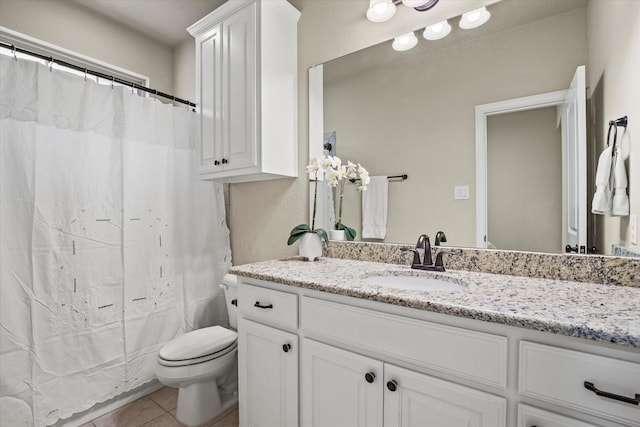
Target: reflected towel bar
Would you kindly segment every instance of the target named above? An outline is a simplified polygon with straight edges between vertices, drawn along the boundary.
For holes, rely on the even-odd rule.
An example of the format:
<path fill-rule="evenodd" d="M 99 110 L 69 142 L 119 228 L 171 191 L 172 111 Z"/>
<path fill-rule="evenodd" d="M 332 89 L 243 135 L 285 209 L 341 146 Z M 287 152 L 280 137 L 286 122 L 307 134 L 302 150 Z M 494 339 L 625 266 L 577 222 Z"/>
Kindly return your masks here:
<path fill-rule="evenodd" d="M 408 179 L 408 174 L 401 174 L 403 175 L 399 175 L 387 176 L 387 179 L 391 180 L 393 179 L 397 179 L 404 180 Z M 353 178 L 349 180 L 351 183 L 355 183 L 357 181 Z"/>

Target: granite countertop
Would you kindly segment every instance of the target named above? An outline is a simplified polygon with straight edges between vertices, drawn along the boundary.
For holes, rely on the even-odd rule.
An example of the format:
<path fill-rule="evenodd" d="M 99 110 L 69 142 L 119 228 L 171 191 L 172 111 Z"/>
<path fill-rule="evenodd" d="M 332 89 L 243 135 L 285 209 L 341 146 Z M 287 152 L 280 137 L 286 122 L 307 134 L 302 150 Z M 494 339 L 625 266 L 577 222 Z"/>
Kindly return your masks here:
<path fill-rule="evenodd" d="M 286 285 L 359 298 L 457 316 L 617 344 L 630 347 L 640 348 L 640 288 L 624 286 L 606 285 L 463 271 L 432 272 L 413 270 L 406 266 L 373 262 L 331 258 L 324 258 L 315 262 L 309 262 L 296 258 L 266 261 L 232 267 L 229 272 L 244 277 L 281 283 Z M 380 275 L 417 275 L 442 279 L 465 285 L 467 289 L 457 292 L 448 292 L 395 289 L 366 282 L 364 278 Z"/>

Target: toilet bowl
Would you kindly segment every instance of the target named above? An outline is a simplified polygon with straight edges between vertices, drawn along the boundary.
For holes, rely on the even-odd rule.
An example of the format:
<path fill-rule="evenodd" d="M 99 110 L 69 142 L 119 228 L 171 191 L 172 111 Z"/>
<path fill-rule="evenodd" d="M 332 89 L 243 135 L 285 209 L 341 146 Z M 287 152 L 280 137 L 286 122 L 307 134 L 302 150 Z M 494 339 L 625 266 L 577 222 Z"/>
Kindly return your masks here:
<path fill-rule="evenodd" d="M 237 375 L 237 333 L 231 329 L 236 327 L 236 295 L 237 291 L 236 276 L 226 275 L 222 281 L 230 320 L 230 328 L 215 326 L 195 330 L 184 334 L 165 344 L 158 353 L 156 368 L 156 376 L 163 385 L 179 388 L 176 418 L 181 422 L 188 425 L 198 425 L 209 421 L 224 409 L 237 400 L 237 395 L 225 393 L 225 398 L 221 398 L 220 387 L 230 384 L 237 385 L 233 380 Z"/>

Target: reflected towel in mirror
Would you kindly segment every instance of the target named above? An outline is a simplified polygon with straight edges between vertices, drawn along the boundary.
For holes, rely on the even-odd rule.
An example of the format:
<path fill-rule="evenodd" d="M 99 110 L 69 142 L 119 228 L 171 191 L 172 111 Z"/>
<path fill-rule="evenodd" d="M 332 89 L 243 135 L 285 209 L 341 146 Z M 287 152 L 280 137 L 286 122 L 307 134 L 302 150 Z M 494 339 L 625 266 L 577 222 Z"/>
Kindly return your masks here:
<path fill-rule="evenodd" d="M 362 192 L 362 238 L 384 239 L 386 234 L 388 206 L 388 181 L 387 176 L 372 176 L 370 182 L 367 186 L 367 190 Z"/>

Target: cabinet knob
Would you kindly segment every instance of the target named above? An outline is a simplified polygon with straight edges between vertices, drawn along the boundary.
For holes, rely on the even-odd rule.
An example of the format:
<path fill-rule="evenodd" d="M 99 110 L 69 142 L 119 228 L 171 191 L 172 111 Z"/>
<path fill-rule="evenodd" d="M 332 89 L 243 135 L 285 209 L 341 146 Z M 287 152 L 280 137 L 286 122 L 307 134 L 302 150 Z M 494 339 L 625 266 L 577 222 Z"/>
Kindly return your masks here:
<path fill-rule="evenodd" d="M 220 161 L 216 160 L 214 160 L 214 165 L 220 165 Z"/>
<path fill-rule="evenodd" d="M 285 353 L 289 352 L 291 349 L 291 345 L 287 343 L 288 344 L 283 344 L 282 348 Z"/>
<path fill-rule="evenodd" d="M 387 387 L 389 391 L 394 392 L 398 389 L 397 388 L 398 384 L 396 380 L 391 380 L 387 382 Z"/>
<path fill-rule="evenodd" d="M 376 377 L 375 373 L 372 372 L 368 372 L 365 374 L 365 378 L 368 383 L 372 383 L 374 382 Z"/>
<path fill-rule="evenodd" d="M 223 157 L 222 162 L 223 164 L 227 164 L 228 162 L 228 160 L 224 158 Z"/>

